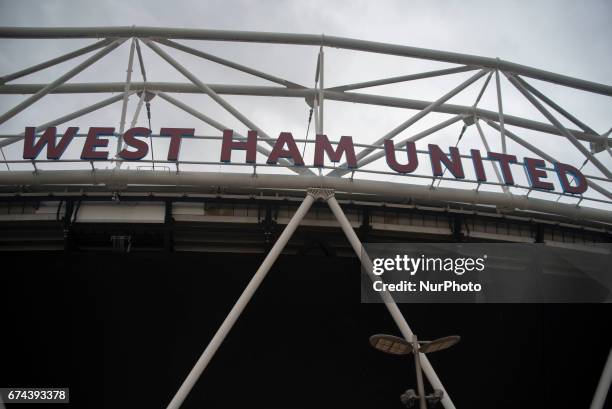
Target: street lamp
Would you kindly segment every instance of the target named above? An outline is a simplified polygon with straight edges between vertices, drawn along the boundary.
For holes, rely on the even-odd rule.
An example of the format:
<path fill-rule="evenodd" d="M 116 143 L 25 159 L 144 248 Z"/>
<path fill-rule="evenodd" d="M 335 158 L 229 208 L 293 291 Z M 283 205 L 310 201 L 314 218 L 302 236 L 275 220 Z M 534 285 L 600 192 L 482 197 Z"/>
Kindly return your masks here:
<path fill-rule="evenodd" d="M 418 398 L 420 409 L 427 409 L 427 401 L 433 406 L 441 400 L 443 396 L 443 391 L 435 390 L 433 394 L 425 396 L 425 394 L 420 359 L 420 353 L 426 354 L 446 349 L 459 342 L 460 336 L 453 335 L 437 339 L 433 341 L 418 341 L 416 334 L 413 334 L 412 342 L 407 341 L 406 339 L 391 335 L 383 334 L 377 334 L 370 337 L 370 344 L 376 349 L 382 352 L 394 355 L 408 355 L 413 353 L 414 357 L 417 381 L 418 395 L 415 394 L 413 390 L 406 391 L 401 397 L 401 401 L 408 407 L 412 407 Z"/>

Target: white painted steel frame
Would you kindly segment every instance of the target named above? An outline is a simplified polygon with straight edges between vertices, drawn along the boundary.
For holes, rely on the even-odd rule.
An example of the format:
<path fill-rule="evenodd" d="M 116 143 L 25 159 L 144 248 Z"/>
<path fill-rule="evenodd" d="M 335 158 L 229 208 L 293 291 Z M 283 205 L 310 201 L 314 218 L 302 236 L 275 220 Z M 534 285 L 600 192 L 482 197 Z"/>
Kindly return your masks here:
<path fill-rule="evenodd" d="M 610 387 L 612 384 L 612 348 L 611 348 L 601 376 L 597 387 L 591 404 L 589 409 L 603 409 L 606 401 L 606 397 L 609 393 Z"/>
<path fill-rule="evenodd" d="M 112 37 L 129 37 L 202 40 L 306 45 L 338 48 L 439 61 L 464 65 L 471 65 L 496 69 L 583 90 L 612 96 L 612 86 L 580 79 L 494 58 L 414 47 L 326 35 L 220 30 L 134 26 L 112 27 L 55 27 L 51 28 L 33 27 L 0 27 L 0 38 L 89 38 Z"/>
<path fill-rule="evenodd" d="M 0 172 L 0 185 L 9 186 L 66 186 L 91 185 L 124 186 L 137 185 L 156 186 L 195 187 L 202 189 L 235 188 L 248 190 L 256 193 L 262 190 L 288 190 L 303 191 L 313 186 L 318 186 L 358 195 L 364 195 L 377 200 L 395 200 L 399 202 L 408 202 L 414 199 L 429 202 L 449 202 L 488 205 L 496 206 L 501 209 L 513 209 L 537 212 L 562 216 L 575 220 L 589 220 L 612 224 L 612 212 L 599 209 L 516 195 L 509 196 L 501 193 L 441 187 L 434 189 L 424 185 L 366 180 L 309 175 L 296 176 L 290 175 L 264 174 L 253 175 L 241 173 L 207 172 L 182 172 L 143 171 L 124 169 L 115 170 L 96 169 L 94 173 L 89 170 L 63 170 L 59 171 L 41 170 L 35 173 L 27 171 Z"/>
<path fill-rule="evenodd" d="M 265 258 L 261 265 L 252 278 L 234 305 L 194 366 L 176 393 L 167 407 L 169 409 L 178 409 L 182 404 L 216 352 L 258 288 L 261 283 L 304 217 L 310 208 L 315 199 L 312 194 L 307 194 L 303 201 Z"/>
<path fill-rule="evenodd" d="M 195 364 L 167 407 L 167 409 L 179 409 L 241 314 L 265 278 L 270 269 L 311 207 L 315 200 L 322 199 L 326 201 L 366 272 L 372 277 L 372 264 L 359 239 L 334 196 L 333 190 L 314 188 L 308 188 L 306 196 L 252 278 Z M 443 406 L 447 409 L 455 409 L 454 404 L 425 354 L 419 353 L 423 371 L 434 388 L 444 392 L 442 402 Z M 403 315 L 388 292 L 382 292 L 381 296 L 389 312 L 406 340 L 412 339 L 414 335 Z"/>
<path fill-rule="evenodd" d="M 242 95 L 276 97 L 313 98 L 319 93 L 318 88 L 289 88 L 269 86 L 234 85 L 224 84 L 205 84 L 219 95 Z M 402 98 L 352 92 L 338 92 L 331 89 L 325 89 L 325 96 L 327 100 L 419 110 L 424 109 L 433 102 Z M 125 86 L 125 82 L 112 82 L 108 83 L 81 83 L 65 84 L 56 88 L 51 94 L 62 93 L 93 93 L 122 92 Z M 196 85 L 189 83 L 151 82 L 133 82 L 130 89 L 139 92 L 145 90 L 152 92 L 181 93 L 203 93 Z M 495 121 L 499 121 L 499 112 L 468 106 L 444 103 L 431 110 L 438 113 L 475 115 Z M 505 114 L 503 116 L 505 125 L 510 125 L 554 135 L 563 136 L 559 130 L 550 124 Z M 45 84 L 8 84 L 0 87 L 0 94 L 32 94 L 43 88 Z M 608 139 L 602 135 L 571 129 L 572 134 L 578 139 L 597 144 L 605 144 Z M 611 139 L 608 145 L 612 145 Z"/>

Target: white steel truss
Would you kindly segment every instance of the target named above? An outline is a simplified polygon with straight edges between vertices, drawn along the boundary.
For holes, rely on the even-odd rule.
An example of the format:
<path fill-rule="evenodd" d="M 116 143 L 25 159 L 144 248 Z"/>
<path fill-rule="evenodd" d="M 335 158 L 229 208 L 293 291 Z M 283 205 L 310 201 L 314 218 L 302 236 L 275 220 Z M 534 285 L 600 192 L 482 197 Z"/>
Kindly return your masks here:
<path fill-rule="evenodd" d="M 0 115 L 0 126 L 50 94 L 118 93 L 110 97 L 36 127 L 37 133 L 122 101 L 116 152 L 121 149 L 121 138 L 126 125 L 128 101 L 133 94 L 139 97 L 131 124 L 135 126 L 144 104 L 149 110 L 149 100 L 157 97 L 220 131 L 226 130 L 226 125 L 170 94 L 189 93 L 206 95 L 250 130 L 258 131 L 258 141 L 273 145 L 273 138 L 222 96 L 228 95 L 295 98 L 305 100 L 314 115 L 316 132 L 323 135 L 326 100 L 398 108 L 418 111 L 372 143 L 356 143 L 358 165 L 364 166 L 383 158 L 383 142 L 394 139 L 431 112 L 453 116 L 392 144 L 398 149 L 434 134 L 463 120 L 464 128 L 473 125 L 487 151 L 490 145 L 480 124 L 484 122 L 499 134 L 503 153 L 510 153 L 507 141 L 511 140 L 548 162 L 555 163 L 555 158 L 542 149 L 518 136 L 515 132 L 535 131 L 548 143 L 566 139 L 581 157 L 601 174 L 585 176 L 596 196 L 549 193 L 549 199 L 529 197 L 533 187 L 516 185 L 510 190 L 502 181 L 500 170 L 494 165 L 496 181 L 459 180 L 468 189 L 439 187 L 440 181 L 453 178 L 437 177 L 439 186 L 406 182 L 433 178 L 430 174 L 401 175 L 403 183 L 369 180 L 365 176 L 400 176 L 393 173 L 371 169 L 321 166 L 296 167 L 288 160 L 279 161 L 279 168 L 288 168 L 298 175 L 264 173 L 274 165 L 230 163 L 223 166 L 247 167 L 247 172 L 237 173 L 181 170 L 180 165 L 220 165 L 209 161 L 165 161 L 153 157 L 138 163 L 153 163 L 153 170 L 144 172 L 120 166 L 128 161 L 113 157 L 106 162 L 115 165 L 110 169 L 98 169 L 91 162 L 91 170 L 67 168 L 81 161 L 73 159 L 45 160 L 25 160 L 6 157 L 3 149 L 24 139 L 24 133 L 0 134 L 0 149 L 7 171 L 0 171 L 0 186 L 19 194 L 24 187 L 31 190 L 52 190 L 76 186 L 82 189 L 92 186 L 129 190 L 131 186 L 191 188 L 205 190 L 215 187 L 240 189 L 255 193 L 281 191 L 306 192 L 306 197 L 188 376 L 168 407 L 178 409 L 206 367 L 313 202 L 319 199 L 326 201 L 366 271 L 372 266 L 360 242 L 334 196 L 335 192 L 356 195 L 362 200 L 404 202 L 408 201 L 468 203 L 536 213 L 545 213 L 569 219 L 612 224 L 612 172 L 597 154 L 611 151 L 610 131 L 600 133 L 578 119 L 525 79 L 534 79 L 612 98 L 612 86 L 593 82 L 493 58 L 324 35 L 319 35 L 131 26 L 127 27 L 32 28 L 0 27 L 0 39 L 63 39 L 86 38 L 97 39 L 95 43 L 51 59 L 0 77 L 0 95 L 27 95 L 26 99 Z M 179 40 L 221 41 L 232 43 L 266 43 L 318 47 L 314 87 L 309 87 L 183 44 Z M 334 48 L 427 60 L 458 65 L 453 67 L 353 83 L 325 88 L 325 53 Z M 446 76 L 470 72 L 470 77 L 433 101 L 394 97 L 354 91 L 372 87 Z M 273 86 L 206 83 L 165 50 L 162 46 L 271 82 Z M 67 83 L 71 79 L 130 39 L 130 49 L 125 82 Z M 511 115 L 504 111 L 501 82 L 505 77 L 549 123 Z M 140 46 L 141 42 L 186 78 L 189 82 L 157 82 L 148 80 Z M 50 83 L 13 83 L 18 79 L 92 52 L 86 59 Z M 484 77 L 485 81 L 473 106 L 452 104 L 448 101 Z M 410 341 L 413 334 L 397 306 L 389 296 L 383 294 L 384 302 L 404 337 Z M 494 74 L 497 106 L 494 111 L 477 106 Z M 427 358 L 422 355 L 423 370 L 435 389 L 445 389 Z M 138 59 L 143 81 L 131 81 L 135 54 Z M 192 140 L 221 140 L 220 135 L 193 135 Z M 550 110 L 561 115 L 578 129 L 563 125 Z M 445 392 L 443 402 L 445 409 L 455 408 L 449 395 Z M 11 166 L 29 164 L 35 170 L 13 170 Z M 478 190 L 482 185 L 495 186 L 500 192 Z M 155 169 L 155 163 L 167 168 L 174 165 L 177 172 Z M 258 144 L 257 151 L 268 156 L 268 148 Z M 65 168 L 39 168 L 53 163 Z M 560 196 L 572 203 L 558 203 Z M 235 139 L 246 139 L 236 131 Z M 162 135 L 150 135 L 156 139 L 164 139 Z M 314 143 L 306 138 L 299 143 Z"/>

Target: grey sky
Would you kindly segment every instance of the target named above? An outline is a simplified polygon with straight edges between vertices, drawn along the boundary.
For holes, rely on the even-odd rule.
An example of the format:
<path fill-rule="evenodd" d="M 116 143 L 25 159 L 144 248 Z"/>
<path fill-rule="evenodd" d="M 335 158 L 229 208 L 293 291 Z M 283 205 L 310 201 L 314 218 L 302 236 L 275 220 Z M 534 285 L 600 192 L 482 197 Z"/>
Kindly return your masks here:
<path fill-rule="evenodd" d="M 429 2 L 400 1 L 70 1 L 0 1 L 0 26 L 100 26 L 139 25 L 327 34 L 494 57 L 611 85 L 612 59 L 612 2 L 608 1 L 451 1 Z M 195 47 L 308 86 L 313 86 L 317 51 L 316 47 L 180 41 Z M 332 49 L 325 49 L 326 87 L 446 67 L 451 65 L 426 61 Z M 358 142 L 372 142 L 407 119 L 415 111 L 330 102 L 326 106 L 325 129 L 330 138 L 337 139 L 341 135 L 352 135 Z M 227 96 L 228 100 L 273 137 L 281 131 L 292 131 L 297 138 L 304 138 L 308 110 L 303 100 Z M 93 42 L 89 40 L 0 40 L 0 75 L 7 74 Z M 612 127 L 611 98 L 530 80 L 536 86 L 601 134 Z M 104 98 L 103 94 L 82 96 L 51 95 L 0 126 L 0 134 L 23 132 L 23 126 L 39 124 Z M 474 73 L 465 73 L 434 79 L 367 89 L 362 92 L 433 101 Z M 207 83 L 269 84 L 264 81 L 172 50 L 171 54 Z M 124 81 L 129 42 L 98 63 L 69 82 Z M 199 134 L 218 134 L 209 127 L 155 98 L 152 102 L 154 132 L 162 126 L 194 126 Z M 559 137 L 526 131 L 519 134 L 561 160 L 580 166 L 582 161 L 568 143 Z M 203 95 L 179 95 L 181 99 L 240 132 L 245 132 L 245 127 Z M 503 82 L 505 112 L 547 122 L 508 82 Z M 144 56 L 150 81 L 188 81 L 144 46 Z M 119 125 L 120 103 L 69 123 L 76 126 Z M 47 82 L 56 78 L 86 56 L 15 81 L 19 83 Z M 460 124 L 420 142 L 420 149 L 430 141 L 445 146 L 454 145 Z M 449 102 L 471 106 L 484 80 L 480 80 Z M 447 116 L 434 113 L 398 136 L 400 140 L 434 124 Z M 202 152 L 195 147 L 182 151 L 182 158 L 217 160 L 217 152 Z M 476 132 L 471 126 L 460 148 L 482 148 Z M 495 88 L 491 83 L 480 106 L 496 110 Z M 1 95 L 0 113 L 9 109 L 26 97 Z M 485 130 L 494 150 L 499 148 L 499 136 L 491 130 Z M 21 148 L 16 146 L 5 150 L 12 157 L 18 157 Z M 597 155 L 609 167 L 612 163 L 611 157 L 604 152 Z M 585 169 L 587 174 L 600 174 L 590 163 Z M 135 69 L 133 81 L 141 81 L 140 73 Z M 129 119 L 136 102 L 133 98 L 128 111 Z M 511 145 L 520 156 L 527 153 Z"/>

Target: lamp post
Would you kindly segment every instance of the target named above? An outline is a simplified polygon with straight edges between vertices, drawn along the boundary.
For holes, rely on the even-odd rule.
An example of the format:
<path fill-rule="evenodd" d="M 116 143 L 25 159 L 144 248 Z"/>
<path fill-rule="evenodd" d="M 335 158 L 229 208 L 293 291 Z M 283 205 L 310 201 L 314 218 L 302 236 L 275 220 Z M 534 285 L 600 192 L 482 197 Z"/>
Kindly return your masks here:
<path fill-rule="evenodd" d="M 460 337 L 455 335 L 441 338 L 431 341 L 419 341 L 415 333 L 411 341 L 396 336 L 384 334 L 378 334 L 370 337 L 370 344 L 376 349 L 382 352 L 394 355 L 405 355 L 414 354 L 417 383 L 418 396 L 415 396 L 414 391 L 410 390 L 403 394 L 401 398 L 403 403 L 409 407 L 413 406 L 418 397 L 419 403 L 419 409 L 427 409 L 429 401 L 433 406 L 442 399 L 442 391 L 435 390 L 431 395 L 425 395 L 425 391 L 420 360 L 420 353 L 424 354 L 438 351 L 446 349 L 459 342 Z"/>

